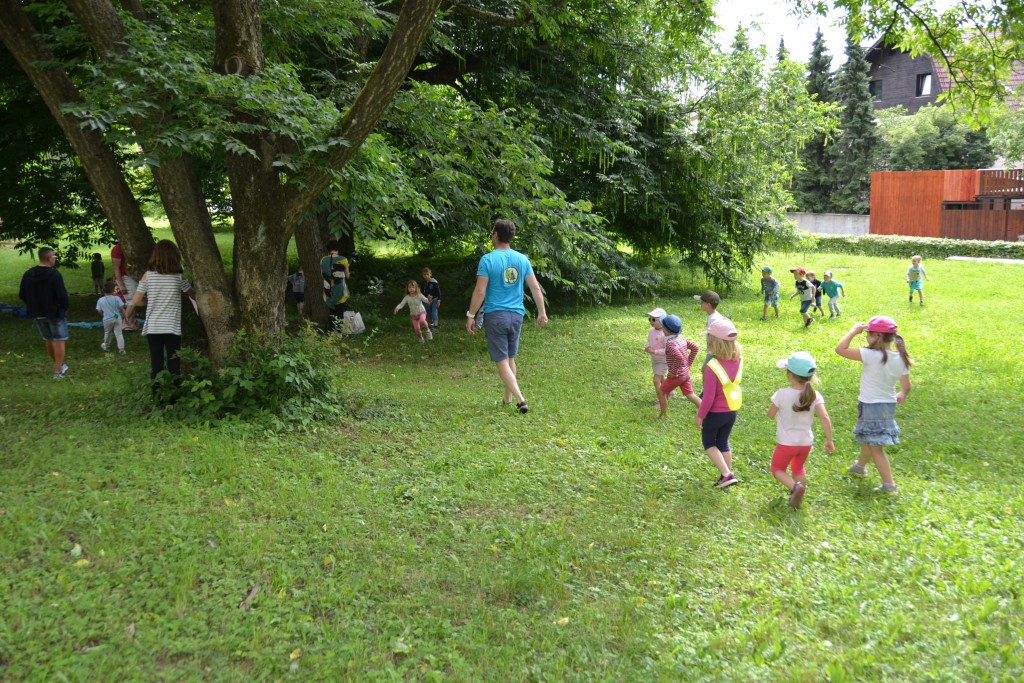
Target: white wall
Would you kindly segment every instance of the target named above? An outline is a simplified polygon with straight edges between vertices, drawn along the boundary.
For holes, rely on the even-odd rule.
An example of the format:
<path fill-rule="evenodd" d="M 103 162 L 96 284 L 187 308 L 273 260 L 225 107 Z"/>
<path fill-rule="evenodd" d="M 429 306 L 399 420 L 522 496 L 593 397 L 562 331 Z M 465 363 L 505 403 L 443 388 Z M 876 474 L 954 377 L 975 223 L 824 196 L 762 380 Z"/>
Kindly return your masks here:
<path fill-rule="evenodd" d="M 870 234 L 869 225 L 871 218 L 867 215 L 826 213 L 818 214 L 795 212 L 788 212 L 788 217 L 795 222 L 800 230 L 805 232 L 861 236 Z"/>

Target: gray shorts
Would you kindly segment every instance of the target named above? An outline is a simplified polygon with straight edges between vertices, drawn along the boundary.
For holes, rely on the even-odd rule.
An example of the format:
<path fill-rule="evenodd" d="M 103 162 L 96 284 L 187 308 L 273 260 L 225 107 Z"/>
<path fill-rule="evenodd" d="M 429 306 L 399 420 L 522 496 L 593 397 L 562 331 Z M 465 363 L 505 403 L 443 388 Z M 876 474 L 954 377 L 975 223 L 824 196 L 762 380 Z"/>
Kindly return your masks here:
<path fill-rule="evenodd" d="M 518 353 L 518 347 L 524 316 L 518 312 L 508 311 L 495 311 L 484 314 L 484 328 L 490 354 L 492 361 L 496 362 L 516 357 Z"/>
<path fill-rule="evenodd" d="M 66 317 L 58 318 L 51 318 L 41 317 L 34 319 L 35 324 L 42 337 L 46 341 L 52 341 L 56 342 L 68 340 L 68 325 Z"/>

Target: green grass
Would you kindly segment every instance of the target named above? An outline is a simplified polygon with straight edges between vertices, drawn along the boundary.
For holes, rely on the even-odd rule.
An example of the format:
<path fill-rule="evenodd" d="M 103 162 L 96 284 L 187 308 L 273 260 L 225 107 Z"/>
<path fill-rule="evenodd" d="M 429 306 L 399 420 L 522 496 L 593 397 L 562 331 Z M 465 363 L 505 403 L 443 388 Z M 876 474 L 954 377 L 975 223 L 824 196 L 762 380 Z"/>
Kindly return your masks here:
<path fill-rule="evenodd" d="M 401 294 L 355 303 L 380 325 L 377 334 L 360 342 L 359 363 L 337 369 L 352 417 L 314 433 L 266 433 L 256 425 L 189 427 L 146 416 L 146 354 L 141 338 L 130 335 L 128 359 L 100 354 L 100 330 L 74 331 L 68 348 L 69 380 L 52 382 L 42 344 L 27 321 L 0 317 L 0 677 L 12 680 L 485 680 L 1016 681 L 1024 677 L 1020 457 L 1024 444 L 1020 403 L 1024 265 L 928 261 L 927 307 L 906 302 L 903 260 L 820 254 L 789 258 L 820 271 L 830 267 L 847 287 L 843 319 L 802 329 L 796 303 L 784 304 L 782 319 L 763 322 L 756 287 L 729 294 L 720 309 L 736 321 L 745 347 L 745 403 L 732 439 L 740 485 L 726 492 L 711 490 L 717 474 L 701 450 L 690 405 L 673 401 L 667 422 L 655 419 L 643 314 L 656 303 L 683 317 L 685 333 L 696 336 L 704 317 L 682 289 L 655 301 L 553 313 L 549 327 L 525 330 L 519 370 L 532 412 L 522 417 L 495 406 L 501 390 L 481 336 L 462 331 L 464 304 L 456 293 L 442 311 L 442 330 L 431 345 L 416 344 L 406 318 L 386 315 Z M 858 451 L 849 435 L 855 419 L 859 366 L 831 352 L 852 322 L 876 314 L 894 315 L 916 361 L 913 392 L 898 412 L 905 442 L 889 451 L 901 493 L 891 498 L 872 493 L 878 474 L 860 482 L 843 473 Z M 768 470 L 775 424 L 764 415 L 769 395 L 786 381 L 774 362 L 800 348 L 815 354 L 836 433 L 837 453 L 812 452 L 805 506 L 794 514 Z M 0 252 L 0 299 L 9 299 L 29 261 Z M 75 314 L 91 320 L 92 296 L 73 297 Z M 774 256 L 786 296 L 789 285 L 783 256 Z M 71 289 L 89 290 L 87 269 L 81 283 L 69 274 Z M 258 583 L 248 610 L 239 607 Z"/>

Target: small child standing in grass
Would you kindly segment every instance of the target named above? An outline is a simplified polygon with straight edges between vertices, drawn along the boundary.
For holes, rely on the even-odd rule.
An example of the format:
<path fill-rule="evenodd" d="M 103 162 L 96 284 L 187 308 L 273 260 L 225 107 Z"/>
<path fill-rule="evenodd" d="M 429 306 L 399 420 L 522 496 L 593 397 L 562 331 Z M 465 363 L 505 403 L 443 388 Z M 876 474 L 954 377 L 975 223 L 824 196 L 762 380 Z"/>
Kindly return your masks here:
<path fill-rule="evenodd" d="M 807 271 L 807 278 L 814 288 L 814 303 L 812 307 L 812 312 L 816 311 L 822 315 L 824 315 L 824 310 L 822 306 L 822 281 L 817 278 L 814 271 Z"/>
<path fill-rule="evenodd" d="M 682 323 L 679 317 L 674 315 L 669 315 L 661 318 L 661 324 L 665 332 L 665 348 L 664 353 L 667 366 L 667 376 L 658 390 L 660 413 L 661 418 L 667 417 L 667 398 L 677 387 L 684 396 L 696 405 L 700 405 L 700 401 L 693 391 L 690 375 L 690 369 L 699 349 L 697 344 L 681 336 Z"/>
<path fill-rule="evenodd" d="M 428 301 L 426 308 L 428 315 L 428 321 L 431 328 L 438 329 L 439 325 L 439 319 L 438 315 L 442 296 L 440 287 L 438 281 L 433 277 L 431 268 L 427 267 L 422 270 L 423 283 L 421 287 L 422 293 L 427 297 Z"/>
<path fill-rule="evenodd" d="M 771 468 L 773 476 L 790 492 L 788 503 L 793 509 L 799 508 L 806 490 L 807 478 L 805 464 L 813 446 L 813 418 L 816 413 L 821 421 L 826 438 L 825 452 L 831 453 L 835 450 L 831 421 L 820 393 L 811 385 L 817 382 L 815 360 L 808 352 L 798 351 L 777 363 L 777 367 L 787 370 L 788 387 L 780 389 L 772 396 L 767 416 L 776 420 L 776 447 L 772 455 Z M 792 476 L 786 471 L 791 468 Z"/>
<path fill-rule="evenodd" d="M 430 301 L 420 292 L 419 285 L 413 280 L 409 280 L 406 285 L 406 293 L 399 305 L 395 307 L 393 314 L 397 315 L 400 309 L 408 304 L 413 328 L 419 339 L 420 343 L 424 343 L 424 331 L 427 340 L 432 340 L 432 334 L 426 319 L 426 311 L 425 306 Z"/>
<path fill-rule="evenodd" d="M 649 325 L 647 343 L 643 350 L 651 356 L 653 382 L 657 398 L 655 405 L 660 406 L 661 398 L 660 388 L 668 372 L 665 354 L 666 337 L 661 321 L 667 314 L 664 309 L 657 307 L 647 314 Z"/>
<path fill-rule="evenodd" d="M 91 276 L 94 288 L 94 293 L 102 296 L 103 292 L 103 286 L 105 275 L 105 267 L 100 253 L 94 253 L 92 257 L 91 266 Z"/>
<path fill-rule="evenodd" d="M 102 316 L 104 331 L 104 335 L 101 349 L 105 352 L 111 348 L 109 344 L 112 333 L 115 338 L 119 352 L 122 354 L 126 353 L 123 334 L 124 320 L 126 316 L 126 308 L 123 299 L 115 294 L 115 284 L 111 281 L 105 281 L 101 286 L 102 296 L 97 300 L 96 309 Z"/>
<path fill-rule="evenodd" d="M 921 264 L 922 258 L 919 254 L 912 256 L 912 264 L 908 269 L 906 273 L 906 280 L 909 286 L 909 302 L 913 303 L 913 295 L 916 290 L 919 296 L 920 305 L 924 306 L 923 283 L 924 280 L 930 280 Z"/>
<path fill-rule="evenodd" d="M 721 475 L 713 486 L 724 489 L 736 484 L 738 480 L 732 470 L 732 455 L 729 439 L 742 399 L 739 387 L 742 377 L 742 349 L 737 339 L 738 333 L 732 322 L 724 317 L 710 323 L 706 331 L 708 348 L 713 357 L 703 368 L 704 389 L 694 425 L 701 430 L 702 445 L 711 461 L 718 469 Z"/>
<path fill-rule="evenodd" d="M 831 270 L 826 270 L 823 274 L 824 279 L 821 286 L 822 290 L 830 297 L 828 303 L 830 311 L 829 318 L 839 317 L 841 313 L 838 302 L 840 296 L 845 297 L 845 289 L 843 284 L 833 279 L 833 274 Z"/>
<path fill-rule="evenodd" d="M 873 460 L 883 483 L 874 490 L 886 493 L 898 493 L 884 447 L 899 443 L 900 428 L 895 420 L 896 405 L 904 403 L 911 390 L 909 372 L 913 362 L 906 350 L 903 338 L 897 334 L 897 323 L 887 316 L 875 316 L 866 323 L 858 322 L 838 343 L 835 350 L 840 356 L 863 363 L 858 401 L 858 416 L 854 432 L 855 440 L 861 444 L 861 455 L 847 470 L 851 476 L 865 477 L 867 461 Z M 867 348 L 851 349 L 850 344 L 854 337 L 867 330 Z M 901 389 L 898 393 L 893 390 L 898 380 Z"/>
<path fill-rule="evenodd" d="M 779 300 L 780 283 L 772 274 L 772 268 L 769 266 L 764 266 L 761 271 L 761 289 L 764 299 L 764 303 L 763 314 L 761 318 L 762 321 L 767 320 L 769 307 L 773 308 L 775 312 L 775 317 L 779 318 L 778 298 Z"/>
<path fill-rule="evenodd" d="M 790 300 L 799 295 L 801 304 L 800 311 L 803 318 L 805 327 L 809 327 L 814 321 L 813 317 L 807 312 L 813 307 L 815 290 L 813 284 L 805 278 L 807 271 L 803 268 L 794 268 L 789 271 L 794 274 L 796 291 L 790 296 Z"/>

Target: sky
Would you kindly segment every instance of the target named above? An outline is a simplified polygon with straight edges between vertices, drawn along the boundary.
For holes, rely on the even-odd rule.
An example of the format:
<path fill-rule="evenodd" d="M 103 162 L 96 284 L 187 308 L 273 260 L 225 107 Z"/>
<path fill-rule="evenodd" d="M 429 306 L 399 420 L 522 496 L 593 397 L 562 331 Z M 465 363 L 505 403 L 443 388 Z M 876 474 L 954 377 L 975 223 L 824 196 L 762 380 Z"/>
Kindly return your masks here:
<path fill-rule="evenodd" d="M 777 52 L 780 38 L 784 38 L 786 47 L 794 61 L 806 63 L 810 55 L 816 30 L 820 27 L 826 42 L 827 53 L 833 58 L 833 69 L 837 69 L 845 60 L 845 33 L 843 28 L 833 24 L 842 15 L 835 13 L 825 18 L 816 16 L 800 19 L 792 14 L 793 3 L 782 0 L 717 0 L 715 7 L 718 24 L 722 29 L 719 35 L 719 44 L 728 47 L 733 40 L 737 26 L 741 23 L 748 27 L 748 39 L 752 45 L 764 44 L 771 56 Z M 751 27 L 751 23 L 757 23 L 760 27 Z"/>

